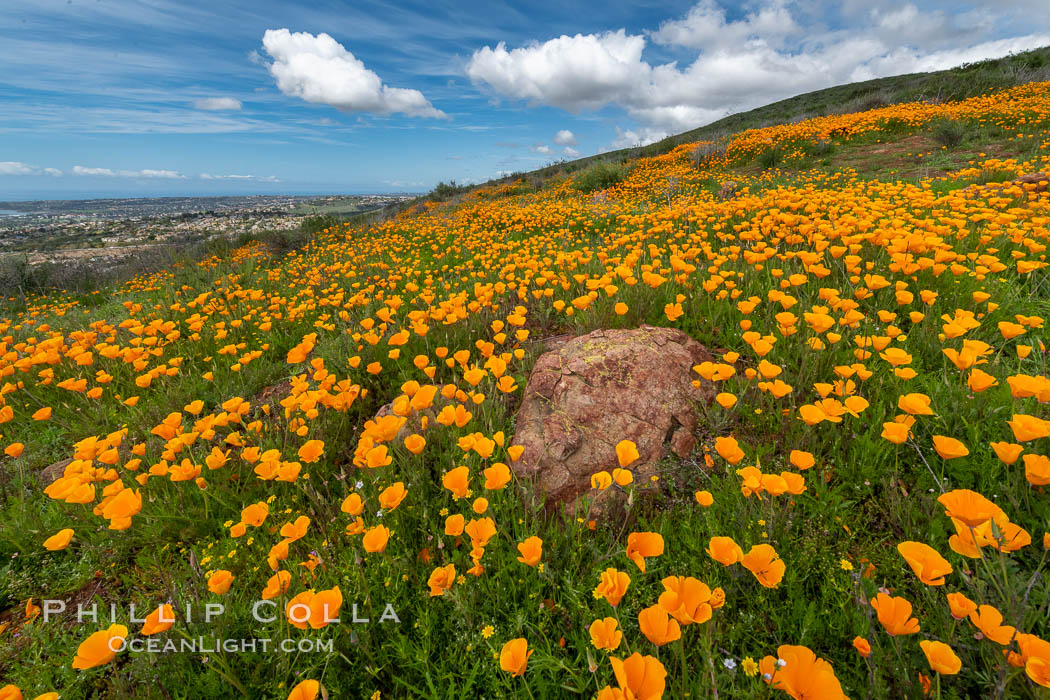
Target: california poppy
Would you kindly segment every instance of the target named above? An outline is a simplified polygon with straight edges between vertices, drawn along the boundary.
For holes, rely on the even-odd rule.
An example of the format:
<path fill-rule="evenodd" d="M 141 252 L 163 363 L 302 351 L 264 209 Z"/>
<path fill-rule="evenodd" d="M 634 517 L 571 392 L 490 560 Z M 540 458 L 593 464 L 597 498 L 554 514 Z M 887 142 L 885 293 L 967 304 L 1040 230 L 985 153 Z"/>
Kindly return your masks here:
<path fill-rule="evenodd" d="M 622 697 L 633 697 L 637 700 L 657 700 L 662 697 L 665 689 L 666 670 L 661 662 L 657 658 L 650 656 L 645 656 L 636 652 L 624 660 L 614 657 L 609 657 Z"/>
<path fill-rule="evenodd" d="M 692 577 L 670 576 L 663 579 L 664 592 L 660 595 L 658 604 L 682 624 L 703 623 L 712 618 L 712 600 L 713 592 L 705 583 Z"/>
<path fill-rule="evenodd" d="M 934 549 L 923 543 L 910 541 L 898 543 L 897 550 L 905 559 L 914 572 L 924 584 L 932 586 L 940 586 L 945 584 L 944 577 L 953 571 L 952 566 Z"/>
<path fill-rule="evenodd" d="M 633 532 L 628 537 L 626 552 L 627 557 L 633 561 L 642 573 L 646 572 L 646 567 L 645 557 L 658 557 L 664 553 L 664 539 L 659 533 L 649 532 Z"/>
<path fill-rule="evenodd" d="M 616 453 L 618 462 L 621 468 L 626 468 L 639 459 L 640 456 L 636 445 L 633 441 L 627 440 L 621 440 L 616 446 Z"/>
<path fill-rule="evenodd" d="M 893 597 L 883 593 L 878 593 L 876 597 L 871 599 L 870 604 L 876 611 L 878 619 L 889 634 L 894 636 L 916 634 L 920 629 L 918 621 L 912 617 L 912 603 L 901 597 Z"/>
<path fill-rule="evenodd" d="M 217 570 L 209 576 L 207 585 L 210 592 L 218 595 L 222 595 L 228 592 L 235 578 L 233 574 L 227 570 Z"/>
<path fill-rule="evenodd" d="M 43 544 L 44 548 L 50 551 L 58 551 L 63 550 L 68 547 L 74 535 L 74 529 L 66 528 L 46 539 Z"/>
<path fill-rule="evenodd" d="M 848 700 L 845 695 L 830 663 L 818 657 L 806 646 L 780 645 L 777 650 L 777 658 L 765 656 L 759 664 L 765 682 L 774 687 L 782 690 L 795 699 L 811 698 L 821 698 L 821 700 Z"/>
<path fill-rule="evenodd" d="M 949 645 L 939 641 L 927 640 L 922 640 L 919 644 L 932 670 L 943 675 L 955 675 L 961 670 L 962 662 Z"/>
<path fill-rule="evenodd" d="M 534 568 L 539 563 L 542 556 L 542 549 L 543 543 L 542 539 L 536 536 L 528 537 L 524 542 L 518 544 L 517 548 L 521 554 L 516 560 Z"/>
<path fill-rule="evenodd" d="M 529 658 L 532 654 L 533 650 L 528 649 L 528 644 L 526 638 L 517 638 L 509 641 L 504 644 L 501 650 L 499 660 L 501 669 L 516 677 L 520 676 L 525 672 Z"/>
<path fill-rule="evenodd" d="M 971 527 L 976 527 L 986 522 L 1002 512 L 1001 508 L 980 494 L 971 490 L 963 489 L 958 489 L 943 494 L 936 499 L 946 508 L 945 514 L 952 518 L 959 520 Z"/>
<path fill-rule="evenodd" d="M 619 647 L 623 634 L 618 628 L 618 623 L 616 619 L 612 617 L 607 617 L 603 619 L 593 621 L 589 627 L 589 632 L 593 646 L 598 649 L 607 650 L 613 650 Z"/>
<path fill-rule="evenodd" d="M 383 525 L 377 525 L 366 530 L 362 540 L 362 545 L 366 552 L 373 553 L 382 553 L 386 548 L 391 533 L 389 528 Z"/>
<path fill-rule="evenodd" d="M 442 596 L 454 583 L 456 576 L 456 571 L 453 564 L 449 564 L 443 567 L 436 567 L 429 576 L 428 583 L 431 597 Z"/>
<path fill-rule="evenodd" d="M 717 537 L 712 537 L 706 550 L 709 555 L 718 562 L 726 566 L 739 562 L 743 559 L 743 553 L 741 548 L 731 537 L 719 536 Z"/>
<path fill-rule="evenodd" d="M 618 571 L 614 568 L 607 568 L 601 575 L 601 579 L 598 585 L 593 592 L 594 598 L 605 598 L 608 603 L 614 607 L 618 606 L 630 583 L 630 578 L 626 573 Z"/>
<path fill-rule="evenodd" d="M 786 566 L 771 545 L 765 544 L 759 544 L 753 546 L 749 552 L 740 559 L 740 563 L 751 572 L 762 585 L 768 588 L 776 588 L 782 579 L 785 572 Z"/>
<path fill-rule="evenodd" d="M 316 680 L 309 679 L 302 681 L 292 688 L 288 696 L 287 700 L 315 700 L 320 692 L 320 683 Z"/>
<path fill-rule="evenodd" d="M 658 604 L 644 609 L 638 615 L 639 628 L 649 641 L 659 647 L 680 638 L 681 634 L 680 626 L 677 620 L 669 616 L 667 611 Z"/>
<path fill-rule="evenodd" d="M 175 621 L 174 610 L 170 604 L 162 604 L 146 617 L 145 621 L 141 630 L 141 634 L 149 636 L 163 632 L 171 628 Z"/>
<path fill-rule="evenodd" d="M 109 663 L 116 657 L 117 651 L 123 647 L 124 641 L 128 634 L 128 629 L 124 625 L 112 624 L 107 629 L 98 631 L 91 635 L 79 645 L 72 665 L 73 669 L 84 670 Z"/>

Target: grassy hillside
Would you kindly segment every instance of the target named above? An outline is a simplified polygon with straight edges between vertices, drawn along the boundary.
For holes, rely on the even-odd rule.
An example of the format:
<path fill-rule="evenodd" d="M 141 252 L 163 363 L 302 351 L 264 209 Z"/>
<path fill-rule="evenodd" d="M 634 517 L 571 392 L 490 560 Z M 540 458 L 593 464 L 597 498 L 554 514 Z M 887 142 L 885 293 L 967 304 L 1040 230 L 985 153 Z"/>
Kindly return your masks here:
<path fill-rule="evenodd" d="M 668 137 L 649 145 L 620 149 L 549 166 L 527 173 L 534 178 L 541 179 L 550 175 L 580 170 L 600 161 L 622 161 L 662 154 L 681 144 L 722 139 L 745 130 L 777 125 L 820 116 L 851 113 L 907 102 L 923 102 L 936 103 L 961 100 L 1031 82 L 1050 80 L 1050 46 L 995 59 L 990 59 L 941 71 L 901 75 L 842 85 L 799 95 L 747 111 L 733 114 L 701 127 Z M 497 182 L 522 178 L 526 173 L 517 173 Z"/>
<path fill-rule="evenodd" d="M 286 252 L 258 242 L 86 294 L 10 297 L 0 316 L 0 698 L 59 692 L 63 698 L 658 697 L 1048 697 L 1050 644 L 1047 640 L 1050 454 L 1045 328 L 1050 306 L 1050 194 L 1040 173 L 1050 166 L 1050 84 L 1043 81 L 957 102 L 913 102 L 741 131 L 719 145 L 684 143 L 656 156 L 537 181 L 491 184 L 375 222 L 337 226 Z M 716 351 L 716 362 L 695 366 L 692 380 L 718 397 L 701 407 L 696 453 L 659 462 L 659 479 L 633 479 L 632 461 L 592 483 L 629 495 L 625 518 L 548 517 L 516 470 L 515 410 L 547 337 L 645 324 L 678 328 Z M 95 603 L 97 618 L 77 620 L 75 609 Z"/>

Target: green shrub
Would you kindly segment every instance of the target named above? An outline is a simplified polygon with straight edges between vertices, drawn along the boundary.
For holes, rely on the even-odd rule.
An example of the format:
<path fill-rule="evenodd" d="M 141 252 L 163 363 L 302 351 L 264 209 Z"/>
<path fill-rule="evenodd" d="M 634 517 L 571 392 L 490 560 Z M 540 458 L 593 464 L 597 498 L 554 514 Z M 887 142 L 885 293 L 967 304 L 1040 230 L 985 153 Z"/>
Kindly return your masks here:
<path fill-rule="evenodd" d="M 468 185 L 458 185 L 453 179 L 447 183 L 443 182 L 439 182 L 437 186 L 427 195 L 427 198 L 433 201 L 441 201 L 446 200 L 469 189 Z"/>
<path fill-rule="evenodd" d="M 932 126 L 931 133 L 933 138 L 937 143 L 950 149 L 958 147 L 965 140 L 966 132 L 964 126 L 955 120 L 940 120 Z"/>
<path fill-rule="evenodd" d="M 774 145 L 760 154 L 757 159 L 758 164 L 764 169 L 771 169 L 779 166 L 782 161 L 782 153 L 779 146 Z"/>
<path fill-rule="evenodd" d="M 575 176 L 572 186 L 579 191 L 587 193 L 610 188 L 623 180 L 627 173 L 627 168 L 624 164 L 608 162 L 597 162 Z"/>
<path fill-rule="evenodd" d="M 331 229 L 341 224 L 340 220 L 333 216 L 329 215 L 316 215 L 307 217 L 300 223 L 300 231 L 307 234 L 317 234 L 327 229 Z"/>

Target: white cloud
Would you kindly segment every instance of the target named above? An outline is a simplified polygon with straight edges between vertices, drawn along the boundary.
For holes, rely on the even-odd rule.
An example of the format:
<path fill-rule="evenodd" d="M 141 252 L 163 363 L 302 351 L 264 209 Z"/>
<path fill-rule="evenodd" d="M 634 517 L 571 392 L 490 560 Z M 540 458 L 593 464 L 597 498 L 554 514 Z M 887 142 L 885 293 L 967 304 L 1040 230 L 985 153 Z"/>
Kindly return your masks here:
<path fill-rule="evenodd" d="M 134 178 L 155 179 L 185 179 L 185 177 L 176 171 L 171 170 L 149 169 L 145 169 L 136 171 L 122 170 L 115 171 L 109 168 L 88 167 L 77 165 L 70 170 L 74 176 L 113 177 Z"/>
<path fill-rule="evenodd" d="M 443 118 L 448 115 L 435 108 L 419 90 L 391 87 L 383 84 L 379 76 L 368 68 L 350 52 L 328 34 L 313 35 L 305 32 L 293 33 L 284 28 L 265 32 L 263 39 L 264 50 L 275 60 L 268 68 L 282 93 L 312 103 L 329 105 L 345 112 L 363 112 L 382 115 L 397 113 L 418 117 Z"/>
<path fill-rule="evenodd" d="M 274 176 L 263 176 L 235 174 L 216 174 L 202 173 L 199 177 L 204 180 L 221 180 L 244 181 L 251 181 L 273 183 L 281 182 Z"/>
<path fill-rule="evenodd" d="M 175 171 L 168 170 L 145 169 L 129 175 L 128 176 L 134 177 L 153 178 L 166 179 L 184 179 L 184 176 Z"/>
<path fill-rule="evenodd" d="M 208 111 L 214 111 L 239 110 L 243 107 L 240 100 L 229 97 L 213 97 L 211 98 L 204 98 L 195 100 L 193 104 L 196 109 Z"/>
<path fill-rule="evenodd" d="M 468 75 L 475 84 L 485 83 L 500 95 L 556 106 L 571 112 L 599 108 L 624 97 L 631 91 L 645 87 L 651 67 L 641 59 L 645 43 L 644 37 L 627 35 L 623 29 L 599 35 L 564 35 L 541 44 L 534 42 L 524 47 L 508 51 L 504 42 L 500 42 L 495 49 L 486 46 L 474 52 L 466 68 Z"/>
<path fill-rule="evenodd" d="M 40 173 L 40 169 L 36 167 L 20 162 L 8 161 L 0 162 L 0 175 L 34 175 Z"/>
<path fill-rule="evenodd" d="M 669 136 L 667 132 L 657 129 L 643 128 L 636 130 L 626 130 L 616 127 L 617 138 L 610 144 L 610 150 L 648 145 Z"/>
<path fill-rule="evenodd" d="M 116 177 L 118 173 L 108 168 L 99 168 L 76 165 L 72 170 L 72 174 L 79 176 L 95 176 Z"/>
<path fill-rule="evenodd" d="M 574 146 L 578 143 L 576 137 L 571 130 L 564 129 L 557 132 L 553 140 L 555 144 L 563 146 Z"/>
<path fill-rule="evenodd" d="M 0 175 L 33 176 L 45 175 L 52 176 L 62 176 L 63 172 L 59 169 L 51 167 L 42 168 L 37 166 L 19 162 L 10 161 L 0 162 Z"/>
<path fill-rule="evenodd" d="M 563 155 L 570 158 L 576 158 L 580 156 L 580 152 L 574 148 L 570 147 L 571 146 L 566 146 L 563 150 Z"/>
<path fill-rule="evenodd" d="M 1050 44 L 1050 21 L 1033 18 L 1026 35 L 1002 39 L 997 16 L 981 8 L 951 14 L 900 3 L 868 2 L 864 12 L 854 12 L 850 29 L 828 30 L 821 14 L 822 3 L 769 0 L 752 4 L 753 10 L 740 19 L 729 22 L 721 0 L 701 0 L 683 17 L 662 23 L 649 37 L 656 43 L 693 54 L 689 61 L 652 64 L 643 58 L 647 37 L 618 32 L 560 37 L 509 49 L 504 42 L 474 51 L 466 69 L 471 80 L 501 96 L 561 108 L 573 113 L 616 105 L 640 126 L 620 129 L 613 147 L 646 143 L 711 122 L 726 115 L 829 86 L 910 72 L 938 70 Z"/>
<path fill-rule="evenodd" d="M 535 153 L 544 154 L 550 154 L 553 150 L 548 146 L 540 143 L 530 147 L 530 151 Z"/>
<path fill-rule="evenodd" d="M 802 29 L 795 21 L 782 0 L 771 2 L 742 20 L 727 22 L 725 12 L 715 0 L 702 0 L 681 19 L 662 23 L 657 31 L 652 33 L 652 39 L 659 44 L 675 45 L 703 50 L 724 49 L 741 46 L 750 40 L 768 45 L 781 46 L 787 37 L 801 33 Z"/>

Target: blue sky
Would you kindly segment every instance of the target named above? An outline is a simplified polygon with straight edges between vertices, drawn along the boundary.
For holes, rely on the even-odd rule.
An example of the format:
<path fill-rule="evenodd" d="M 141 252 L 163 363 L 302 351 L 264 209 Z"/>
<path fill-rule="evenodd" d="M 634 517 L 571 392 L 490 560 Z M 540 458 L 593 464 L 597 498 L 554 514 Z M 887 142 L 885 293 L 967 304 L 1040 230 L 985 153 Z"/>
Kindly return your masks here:
<path fill-rule="evenodd" d="M 956 1 L 802 0 L 523 3 L 363 2 L 264 0 L 6 0 L 0 4 L 0 199 L 185 194 L 425 191 L 441 180 L 482 181 L 503 173 L 533 169 L 559 159 L 647 142 L 801 92 L 868 78 L 942 68 L 1050 43 L 1050 17 L 1045 0 Z"/>

